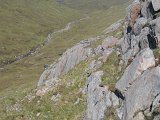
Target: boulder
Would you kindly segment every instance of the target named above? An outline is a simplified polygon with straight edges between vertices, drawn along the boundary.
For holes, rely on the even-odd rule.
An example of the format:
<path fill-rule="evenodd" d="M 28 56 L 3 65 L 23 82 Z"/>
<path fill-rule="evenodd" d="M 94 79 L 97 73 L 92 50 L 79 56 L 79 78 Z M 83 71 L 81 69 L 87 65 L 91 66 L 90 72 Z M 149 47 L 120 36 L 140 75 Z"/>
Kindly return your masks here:
<path fill-rule="evenodd" d="M 126 69 L 123 75 L 120 80 L 116 83 L 116 88 L 122 92 L 124 92 L 136 81 L 137 77 L 138 77 L 146 70 L 151 67 L 154 67 L 155 65 L 155 60 L 152 50 L 151 51 L 148 47 L 147 49 L 142 50 L 136 57 L 133 61 Z"/>
<path fill-rule="evenodd" d="M 141 13 L 144 18 L 148 19 L 153 17 L 153 16 L 150 11 L 149 9 L 150 3 L 150 1 L 144 1 L 146 2 L 142 2 L 141 5 Z"/>
<path fill-rule="evenodd" d="M 144 117 L 143 112 L 139 112 L 134 118 L 133 120 L 145 120 L 145 115 Z"/>
<path fill-rule="evenodd" d="M 157 40 L 158 44 L 158 47 L 160 47 L 160 17 L 159 17 L 154 20 L 150 21 L 150 25 L 155 25 L 155 31 L 156 35 L 158 42 Z"/>
<path fill-rule="evenodd" d="M 87 119 L 92 120 L 102 120 L 104 118 L 105 114 L 105 113 L 109 108 L 113 106 L 114 107 L 119 106 L 119 99 L 110 91 L 109 91 L 107 86 L 100 86 L 101 82 L 101 76 L 103 75 L 103 71 L 100 71 L 92 73 L 90 77 L 88 79 L 86 84 L 87 90 Z"/>
<path fill-rule="evenodd" d="M 141 31 L 143 28 L 147 23 L 148 22 L 146 18 L 142 17 L 141 17 L 137 19 L 135 24 L 134 25 L 134 31 L 135 35 L 139 35 L 141 32 Z"/>
<path fill-rule="evenodd" d="M 147 37 L 149 33 L 149 29 L 150 28 L 146 27 L 142 29 L 140 35 L 137 37 L 139 37 L 138 40 L 140 44 L 139 45 L 140 49 L 142 49 L 149 48 L 149 44 L 148 37 Z"/>
<path fill-rule="evenodd" d="M 38 81 L 38 86 L 46 85 L 47 86 L 52 86 L 56 83 L 55 82 L 61 74 L 65 74 L 66 73 L 70 70 L 77 64 L 83 60 L 85 60 L 87 58 L 91 55 L 93 55 L 92 52 L 93 52 L 92 49 L 87 47 L 89 44 L 90 46 L 90 42 L 86 40 L 87 41 L 82 41 L 70 49 L 67 50 L 57 61 L 58 62 L 53 63 L 49 68 L 44 71 L 40 78 L 39 83 Z"/>
<path fill-rule="evenodd" d="M 152 4 L 155 11 L 156 11 L 160 10 L 160 1 L 158 0 L 152 0 Z"/>
<path fill-rule="evenodd" d="M 123 120 L 133 120 L 135 116 L 136 113 L 142 112 L 146 110 L 146 109 L 150 109 L 152 103 L 157 95 L 158 94 L 160 94 L 160 67 L 157 67 L 150 70 L 146 70 L 143 74 L 136 79 L 136 80 L 126 92 L 125 94 L 124 111 Z"/>
<path fill-rule="evenodd" d="M 125 36 L 122 41 L 121 44 L 122 54 L 124 54 L 129 50 L 131 46 L 130 47 L 131 41 L 131 36 L 126 34 L 125 35 Z"/>
<path fill-rule="evenodd" d="M 134 24 L 139 15 L 140 15 L 141 7 L 139 0 L 135 0 L 132 4 L 130 14 L 130 24 L 132 28 Z"/>
<path fill-rule="evenodd" d="M 151 108 L 152 113 L 155 112 L 155 113 L 159 113 L 160 115 L 160 92 L 158 96 L 157 94 L 157 96 L 154 100 L 152 106 L 152 110 Z"/>
<path fill-rule="evenodd" d="M 115 114 L 116 120 L 123 120 L 123 116 L 124 110 L 123 104 L 121 107 L 116 109 Z"/>
<path fill-rule="evenodd" d="M 129 62 L 127 61 L 131 59 L 134 57 L 138 54 L 140 50 L 142 50 L 146 48 L 149 48 L 150 46 L 148 39 L 149 29 L 150 28 L 147 27 L 143 28 L 138 36 L 132 35 L 129 37 L 131 38 L 127 38 L 128 40 L 125 39 L 122 43 L 121 48 L 122 46 L 122 58 L 125 62 L 125 63 Z"/>

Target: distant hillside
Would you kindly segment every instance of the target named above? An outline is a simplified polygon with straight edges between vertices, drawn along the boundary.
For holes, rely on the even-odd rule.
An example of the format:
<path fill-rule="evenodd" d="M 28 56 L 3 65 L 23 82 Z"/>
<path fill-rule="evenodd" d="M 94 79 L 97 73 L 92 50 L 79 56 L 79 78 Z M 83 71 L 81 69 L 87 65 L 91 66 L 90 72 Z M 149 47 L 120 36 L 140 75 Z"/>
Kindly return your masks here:
<path fill-rule="evenodd" d="M 129 1 L 127 0 L 55 0 L 58 2 L 66 5 L 72 8 L 86 11 L 86 10 L 90 12 L 96 10 L 108 9 L 110 7 L 114 5 L 124 4 L 122 3 Z"/>
<path fill-rule="evenodd" d="M 1 62 L 7 59 L 11 59 L 18 55 L 26 52 L 33 47 L 44 40 L 44 39 L 47 35 L 48 32 L 53 31 L 59 28 L 63 28 L 67 22 L 73 21 L 75 19 L 79 19 L 77 18 L 81 15 L 79 13 L 74 10 L 58 4 L 52 0 L 0 0 L 0 31 L 0 62 Z"/>

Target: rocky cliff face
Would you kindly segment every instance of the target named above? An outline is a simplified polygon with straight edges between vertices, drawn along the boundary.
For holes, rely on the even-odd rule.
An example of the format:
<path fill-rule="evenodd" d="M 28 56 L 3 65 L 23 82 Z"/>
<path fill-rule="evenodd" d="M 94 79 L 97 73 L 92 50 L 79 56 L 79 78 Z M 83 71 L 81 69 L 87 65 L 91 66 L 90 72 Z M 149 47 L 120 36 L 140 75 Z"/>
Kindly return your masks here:
<path fill-rule="evenodd" d="M 58 85 L 59 79 L 60 76 L 67 73 L 69 71 L 82 61 L 90 57 L 94 59 L 88 66 L 84 72 L 87 79 L 84 87 L 80 90 L 86 97 L 87 104 L 84 113 L 83 120 L 103 120 L 101 119 L 111 120 L 117 119 L 118 120 L 160 120 L 160 75 L 159 58 L 156 57 L 153 52 L 155 48 L 156 49 L 160 47 L 160 0 L 135 0 L 127 9 L 127 13 L 126 17 L 124 21 L 121 20 L 107 28 L 104 32 L 111 33 L 109 32 L 114 32 L 123 26 L 124 28 L 124 33 L 122 38 L 120 38 L 101 36 L 84 40 L 65 52 L 58 60 L 47 68 L 44 72 L 40 78 L 38 85 L 38 89 L 35 95 L 42 96 L 53 88 Z M 103 68 L 107 61 L 114 52 L 117 57 L 119 62 L 118 66 L 113 64 L 116 70 L 124 74 L 117 77 L 115 73 L 109 73 L 113 71 L 109 71 L 105 72 Z M 112 83 L 104 83 L 103 77 L 106 73 L 113 76 L 115 80 L 109 81 Z M 97 42 L 101 41 L 99 45 L 95 47 L 91 47 L 91 44 Z M 121 66 L 125 66 L 126 68 L 124 71 Z M 112 79 L 108 77 L 107 79 Z"/>

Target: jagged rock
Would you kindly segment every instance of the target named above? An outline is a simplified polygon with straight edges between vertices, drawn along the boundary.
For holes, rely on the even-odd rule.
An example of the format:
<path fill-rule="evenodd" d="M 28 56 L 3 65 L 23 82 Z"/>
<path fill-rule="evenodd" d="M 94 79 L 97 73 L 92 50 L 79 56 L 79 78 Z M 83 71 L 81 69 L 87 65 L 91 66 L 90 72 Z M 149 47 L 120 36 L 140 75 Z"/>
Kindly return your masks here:
<path fill-rule="evenodd" d="M 160 1 L 158 0 L 152 0 L 152 4 L 155 11 L 156 11 L 160 10 Z"/>
<path fill-rule="evenodd" d="M 103 50 L 102 45 L 99 45 L 98 47 L 94 49 L 95 54 L 98 55 L 103 53 L 104 49 Z"/>
<path fill-rule="evenodd" d="M 143 28 L 138 36 L 136 36 L 132 35 L 131 45 L 132 55 L 132 56 L 136 56 L 137 53 L 141 50 L 147 48 L 149 48 L 149 44 L 147 35 L 149 34 L 149 29 L 150 28 L 147 27 Z"/>
<path fill-rule="evenodd" d="M 146 119 L 147 118 L 149 120 L 153 119 L 153 116 L 151 110 L 151 105 L 150 108 L 149 108 L 144 111 L 143 112 L 143 113 Z"/>
<path fill-rule="evenodd" d="M 124 20 L 118 20 L 117 22 L 113 24 L 103 31 L 103 32 L 107 34 L 111 32 L 114 32 L 115 31 L 123 25 Z"/>
<path fill-rule="evenodd" d="M 139 112 L 134 118 L 133 120 L 145 120 L 145 117 L 142 112 Z"/>
<path fill-rule="evenodd" d="M 146 70 L 142 75 L 137 78 L 137 79 L 127 91 L 125 94 L 124 111 L 124 113 L 123 120 L 133 120 L 135 114 L 141 111 L 145 111 L 146 109 L 150 109 L 151 105 L 152 105 L 152 101 L 154 100 L 158 93 L 159 95 L 160 93 L 160 67 L 157 67 L 150 70 Z"/>
<path fill-rule="evenodd" d="M 130 15 L 130 24 L 132 28 L 136 20 L 140 14 L 141 7 L 140 4 L 139 0 L 135 0 L 132 4 L 131 6 Z"/>
<path fill-rule="evenodd" d="M 124 37 L 120 38 L 116 43 L 116 47 L 117 45 L 119 47 L 124 39 Z"/>
<path fill-rule="evenodd" d="M 148 18 L 152 18 L 153 16 L 150 11 L 149 7 L 150 5 L 150 1 L 145 1 L 141 3 L 141 12 L 142 16 L 148 19 Z"/>
<path fill-rule="evenodd" d="M 142 29 L 140 35 L 137 36 L 133 35 L 131 36 L 130 41 L 130 45 L 129 42 L 122 42 L 122 46 L 121 44 L 122 50 L 122 58 L 125 62 L 126 64 L 130 58 L 131 59 L 136 56 L 139 52 L 140 50 L 151 47 L 152 48 L 155 46 L 153 45 L 152 47 L 152 43 L 150 46 L 148 38 L 149 31 L 149 28 L 147 27 L 146 27 Z M 126 45 L 128 49 L 125 48 Z M 129 39 L 128 37 L 127 39 Z"/>
<path fill-rule="evenodd" d="M 92 73 L 90 77 L 88 78 L 86 86 L 87 86 L 87 118 L 91 120 L 100 120 L 104 118 L 104 115 L 107 110 L 107 108 L 112 107 L 110 106 L 114 106 L 114 107 L 119 105 L 119 101 L 114 94 L 115 93 L 110 92 L 106 86 L 101 86 L 100 88 L 101 80 L 101 76 L 103 75 L 103 71 L 97 71 L 99 72 Z"/>
<path fill-rule="evenodd" d="M 87 113 L 88 119 L 95 120 L 99 120 L 103 119 L 104 115 L 104 113 L 106 109 L 107 105 L 109 107 L 111 106 L 111 102 L 109 98 L 110 92 L 104 87 L 99 87 L 99 86 L 101 82 L 101 77 L 103 74 L 103 72 L 101 71 L 94 73 L 88 78 L 87 85 Z M 106 102 L 105 100 L 107 100 L 107 104 Z"/>
<path fill-rule="evenodd" d="M 51 65 L 48 69 L 44 71 L 40 78 L 39 83 L 38 81 L 38 86 L 44 85 L 48 86 L 52 86 L 56 83 L 55 82 L 61 74 L 65 74 L 66 73 L 71 69 L 77 64 L 83 60 L 84 60 L 91 55 L 92 55 L 92 49 L 86 47 L 91 44 L 90 43 L 89 41 L 82 41 L 76 45 L 70 49 L 69 49 L 63 54 L 61 58 L 59 58 L 57 62 Z"/>
<path fill-rule="evenodd" d="M 103 40 L 102 45 L 102 46 L 104 49 L 109 48 L 111 48 L 115 46 L 118 40 L 118 39 L 111 36 L 112 37 L 107 37 L 107 38 Z"/>
<path fill-rule="evenodd" d="M 120 90 L 122 92 L 124 92 L 135 82 L 136 78 L 140 76 L 143 72 L 144 71 L 149 68 L 155 66 L 155 60 L 152 50 L 151 51 L 148 47 L 147 49 L 142 50 L 136 57 L 131 64 L 131 65 L 128 66 L 125 71 L 122 77 L 116 84 L 116 88 Z"/>
<path fill-rule="evenodd" d="M 132 59 L 132 50 L 131 49 L 129 50 L 123 55 L 122 56 L 122 60 L 123 60 L 125 64 L 127 64 L 129 59 Z"/>
<path fill-rule="evenodd" d="M 111 101 L 114 108 L 118 107 L 120 103 L 119 104 L 119 100 L 117 96 L 113 93 L 111 93 L 111 96 L 112 100 Z"/>
<path fill-rule="evenodd" d="M 143 28 L 147 23 L 148 22 L 146 18 L 142 17 L 141 17 L 137 19 L 135 24 L 134 25 L 134 32 L 137 36 L 138 35 L 142 32 L 141 31 Z"/>
<path fill-rule="evenodd" d="M 123 120 L 123 114 L 124 108 L 122 107 L 118 108 L 117 107 L 115 114 L 116 120 Z"/>
<path fill-rule="evenodd" d="M 139 36 L 139 37 L 140 46 L 139 44 L 140 48 L 141 49 L 149 48 L 149 44 L 147 35 L 149 34 L 149 29 L 150 28 L 146 27 L 145 28 L 141 30 L 141 32 Z"/>
<path fill-rule="evenodd" d="M 125 34 L 124 38 L 121 43 L 122 54 L 124 54 L 131 48 L 130 44 L 131 42 L 131 38 L 130 34 Z"/>
<path fill-rule="evenodd" d="M 156 115 L 158 116 L 155 116 L 153 120 L 160 120 L 160 115 Z"/>
<path fill-rule="evenodd" d="M 152 106 L 152 111 L 151 109 L 152 112 L 159 113 L 160 115 L 160 92 L 159 94 L 154 100 Z"/>
<path fill-rule="evenodd" d="M 160 17 L 159 17 L 154 20 L 150 21 L 150 25 L 155 25 L 155 30 L 156 36 L 158 40 L 158 47 L 160 47 Z"/>

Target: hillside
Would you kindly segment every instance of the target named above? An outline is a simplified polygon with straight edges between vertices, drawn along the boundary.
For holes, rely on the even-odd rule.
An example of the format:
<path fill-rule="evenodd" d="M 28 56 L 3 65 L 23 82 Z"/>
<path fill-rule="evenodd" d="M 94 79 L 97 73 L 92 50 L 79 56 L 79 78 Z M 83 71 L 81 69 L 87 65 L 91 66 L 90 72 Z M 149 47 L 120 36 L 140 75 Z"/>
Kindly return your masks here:
<path fill-rule="evenodd" d="M 84 12 L 92 12 L 98 10 L 106 10 L 112 6 L 122 4 L 125 2 L 129 1 L 127 0 L 110 0 L 112 1 L 104 0 L 54 0 L 60 3 L 61 4 L 67 5 L 68 6 L 72 8 L 80 10 Z"/>
<path fill-rule="evenodd" d="M 49 42 L 34 53 L 22 59 L 11 64 L 6 65 L 0 68 L 0 119 L 5 120 L 26 120 L 30 119 L 35 120 L 37 119 L 42 120 L 73 120 L 81 119 L 86 108 L 86 96 L 78 92 L 85 86 L 87 76 L 94 72 L 89 70 L 85 72 L 88 67 L 88 64 L 99 57 L 99 55 L 89 57 L 82 62 L 81 55 L 76 59 L 78 62 L 72 60 L 72 55 L 69 56 L 70 60 L 69 65 L 76 65 L 72 67 L 65 68 L 68 73 L 60 76 L 61 81 L 55 89 L 44 95 L 34 96 L 39 88 L 37 88 L 37 84 L 41 85 L 42 83 L 38 82 L 40 76 L 44 69 L 44 65 L 51 65 L 63 56 L 73 50 L 73 56 L 77 56 L 76 49 L 72 50 L 72 46 L 76 46 L 78 42 L 79 46 L 79 52 L 82 53 L 83 48 L 97 48 L 107 36 L 122 37 L 123 26 L 117 28 L 119 29 L 108 33 L 105 32 L 106 28 L 117 21 L 124 18 L 125 14 L 125 9 L 128 4 L 124 1 L 107 1 L 110 6 L 103 9 L 102 4 L 106 3 L 106 1 L 100 1 L 100 9 L 96 6 L 98 8 L 93 8 L 92 4 L 86 4 L 87 1 L 81 1 L 86 9 L 80 9 L 78 1 L 68 1 L 66 4 L 60 4 L 52 0 L 16 0 L 12 1 L 6 0 L 1 0 L 0 8 L 3 12 L 0 15 L 4 16 L 4 20 L 2 26 L 3 28 L 0 32 L 2 38 L 1 41 L 2 48 L 0 56 L 2 60 L 7 59 L 12 59 L 17 55 L 25 53 L 35 46 L 42 43 L 46 38 L 49 32 L 51 34 L 51 38 Z M 114 51 L 107 63 L 98 69 L 106 71 L 105 75 L 103 79 L 103 84 L 115 84 L 115 77 L 117 79 L 121 76 L 123 71 L 117 71 L 119 59 Z M 61 98 L 57 103 L 57 96 Z M 84 52 L 84 53 L 88 53 L 88 49 L 84 51 Z M 47 75 L 46 78 L 52 77 L 52 73 L 51 76 Z M 6 37 L 10 37 L 16 40 L 9 39 Z M 83 56 L 84 59 L 89 54 Z M 111 74 L 106 74 L 109 70 Z M 7 48 L 4 50 L 3 46 Z M 69 2 L 72 4 L 68 5 Z M 51 100 L 52 96 L 53 103 Z M 75 4 L 79 6 L 74 6 Z"/>
<path fill-rule="evenodd" d="M 12 60 L 17 56 L 25 53 L 40 43 L 47 37 L 48 33 L 52 32 L 65 26 L 68 22 L 72 21 L 81 17 L 81 14 L 75 10 L 59 5 L 51 0 L 13 0 L 0 0 L 0 16 L 1 20 L 0 25 L 0 65 L 2 65 L 4 61 Z"/>

